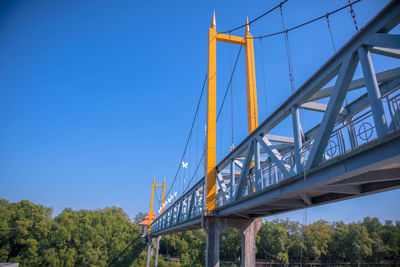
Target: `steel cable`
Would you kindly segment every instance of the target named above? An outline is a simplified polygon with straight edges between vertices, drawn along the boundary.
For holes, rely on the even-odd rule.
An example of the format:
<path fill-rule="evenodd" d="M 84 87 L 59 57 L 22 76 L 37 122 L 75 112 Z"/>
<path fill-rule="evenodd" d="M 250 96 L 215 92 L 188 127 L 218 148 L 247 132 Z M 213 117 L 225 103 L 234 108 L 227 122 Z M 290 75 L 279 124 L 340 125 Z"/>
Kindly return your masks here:
<path fill-rule="evenodd" d="M 200 106 L 201 101 L 203 96 L 204 90 L 206 83 L 207 79 L 207 75 L 206 73 L 202 87 L 201 92 L 197 105 L 194 117 L 192 123 L 188 138 L 187 139 L 185 147 L 180 161 L 174 178 L 172 184 L 171 184 L 169 189 L 166 194 L 167 197 L 170 193 L 172 188 L 175 183 L 182 165 L 183 164 L 181 164 L 185 156 L 189 141 L 191 137 L 196 119 L 197 117 Z"/>
<path fill-rule="evenodd" d="M 362 1 L 363 0 L 355 0 L 357 1 L 351 2 L 351 3 L 328 13 L 319 17 L 313 19 L 298 25 L 288 29 L 285 31 L 280 31 L 273 33 L 265 35 L 259 36 L 255 36 L 251 38 L 255 39 L 265 38 L 269 37 L 285 33 L 286 31 L 289 32 L 291 31 L 307 25 L 311 23 L 319 20 L 325 18 L 328 14 L 328 16 L 338 12 L 344 9 Z"/>
<path fill-rule="evenodd" d="M 265 16 L 273 11 L 279 7 L 287 2 L 289 0 L 285 0 L 269 10 L 249 22 L 249 25 L 255 22 L 261 18 Z M 233 29 L 221 32 L 222 33 L 230 33 L 237 30 L 242 28 L 246 26 L 246 24 L 241 25 Z"/>

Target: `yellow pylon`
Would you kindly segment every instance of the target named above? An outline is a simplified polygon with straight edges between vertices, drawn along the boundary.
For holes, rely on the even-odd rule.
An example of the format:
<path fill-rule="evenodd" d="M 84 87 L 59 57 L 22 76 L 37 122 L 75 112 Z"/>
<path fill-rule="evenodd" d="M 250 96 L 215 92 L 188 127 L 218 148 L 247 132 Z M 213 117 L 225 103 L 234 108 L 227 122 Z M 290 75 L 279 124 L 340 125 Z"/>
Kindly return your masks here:
<path fill-rule="evenodd" d="M 226 34 L 217 33 L 216 28 L 215 12 L 214 12 L 209 30 L 208 43 L 208 80 L 207 101 L 206 152 L 205 150 L 206 160 L 205 172 L 206 182 L 206 210 L 207 212 L 215 210 L 216 205 L 215 201 L 216 187 L 216 92 L 216 42 L 218 41 L 241 45 L 245 46 L 247 93 L 248 132 L 249 134 L 257 128 L 258 124 L 258 113 L 254 56 L 253 38 L 251 35 L 248 20 L 246 22 L 245 38 Z"/>
<path fill-rule="evenodd" d="M 164 179 L 164 183 L 161 185 L 159 185 L 155 184 L 155 175 L 154 177 L 152 187 L 151 201 L 150 208 L 149 216 L 148 231 L 149 236 L 151 231 L 152 215 L 154 214 L 153 209 L 153 203 L 154 193 L 155 187 L 161 187 L 163 188 L 162 201 L 162 207 L 161 214 L 162 214 L 164 210 L 164 206 L 165 188 L 165 177 Z"/>

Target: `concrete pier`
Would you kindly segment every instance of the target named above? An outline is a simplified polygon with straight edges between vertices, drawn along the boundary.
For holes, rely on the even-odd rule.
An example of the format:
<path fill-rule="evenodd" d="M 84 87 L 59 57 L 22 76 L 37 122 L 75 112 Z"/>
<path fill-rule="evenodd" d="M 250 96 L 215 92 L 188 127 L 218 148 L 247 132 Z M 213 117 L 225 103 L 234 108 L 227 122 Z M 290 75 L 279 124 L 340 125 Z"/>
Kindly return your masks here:
<path fill-rule="evenodd" d="M 146 267 L 150 267 L 151 252 L 152 250 L 152 239 L 150 236 L 148 245 L 147 258 L 147 262 Z"/>
<path fill-rule="evenodd" d="M 156 241 L 155 248 L 155 261 L 154 266 L 157 267 L 158 265 L 159 250 L 160 246 L 160 242 L 161 236 L 159 236 L 155 238 L 155 243 Z"/>
<path fill-rule="evenodd" d="M 225 227 L 232 227 L 238 229 L 241 235 L 241 267 L 248 267 L 255 266 L 256 262 L 256 237 L 261 225 L 261 219 L 247 219 L 225 218 L 219 218 L 212 216 L 203 216 L 202 225 L 207 235 L 206 248 L 206 267 L 220 267 L 220 262 L 219 258 L 220 250 L 220 236 Z"/>

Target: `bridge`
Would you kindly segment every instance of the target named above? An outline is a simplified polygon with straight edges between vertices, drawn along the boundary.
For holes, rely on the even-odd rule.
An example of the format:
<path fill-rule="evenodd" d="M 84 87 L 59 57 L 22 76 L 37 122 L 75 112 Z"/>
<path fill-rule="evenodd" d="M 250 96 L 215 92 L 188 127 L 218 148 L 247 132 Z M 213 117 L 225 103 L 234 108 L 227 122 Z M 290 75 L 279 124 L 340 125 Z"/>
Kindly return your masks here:
<path fill-rule="evenodd" d="M 207 235 L 206 266 L 219 266 L 219 237 L 225 227 L 235 227 L 242 233 L 242 266 L 255 266 L 255 239 L 262 217 L 385 191 L 400 187 L 400 67 L 375 73 L 370 53 L 400 59 L 400 35 L 389 32 L 400 22 L 400 1 L 394 0 L 383 9 L 339 50 L 262 123 L 258 125 L 253 39 L 247 22 L 244 38 L 217 32 L 214 16 L 209 31 L 207 95 L 207 126 L 205 156 L 205 176 L 174 201 L 151 225 L 151 238 L 175 232 L 203 228 Z M 217 164 L 216 159 L 216 42 L 229 42 L 245 48 L 247 92 L 248 136 Z M 323 113 L 322 119 L 308 131 L 302 130 L 301 110 L 310 110 Z M 285 119 L 292 123 L 292 136 L 274 135 L 270 133 Z M 351 102 L 345 101 L 347 92 L 366 87 L 366 92 Z M 353 77 L 359 63 L 364 77 Z M 331 81 L 335 81 L 333 86 L 326 85 Z"/>

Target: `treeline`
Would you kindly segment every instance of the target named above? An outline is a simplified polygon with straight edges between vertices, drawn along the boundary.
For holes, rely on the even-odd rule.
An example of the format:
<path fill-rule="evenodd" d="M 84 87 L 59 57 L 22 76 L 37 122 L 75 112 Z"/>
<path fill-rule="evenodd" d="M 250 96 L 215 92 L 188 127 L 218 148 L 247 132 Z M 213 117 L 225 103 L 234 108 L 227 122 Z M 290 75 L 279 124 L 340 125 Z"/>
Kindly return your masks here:
<path fill-rule="evenodd" d="M 36 205 L 28 201 L 12 203 L 4 199 L 0 199 L 0 262 L 19 262 L 22 267 L 29 266 L 130 266 L 145 245 L 141 243 L 141 238 L 137 238 L 142 232 L 138 225 L 130 221 L 126 213 L 120 208 L 112 207 L 94 211 L 85 210 L 75 211 L 68 208 L 56 217 L 52 218 L 52 209 L 41 205 Z"/>
<path fill-rule="evenodd" d="M 145 215 L 140 212 L 132 222 L 121 208 L 111 207 L 93 211 L 85 210 L 74 211 L 70 209 L 66 209 L 56 217 L 52 217 L 52 209 L 26 201 L 12 203 L 0 198 L 0 262 L 19 262 L 21 267 L 34 266 L 144 266 L 146 255 L 145 244 L 141 238 L 142 229 L 137 225 Z M 383 224 L 376 218 L 365 217 L 362 222 L 352 223 L 318 221 L 306 226 L 289 220 L 264 221 L 257 236 L 257 259 L 279 264 L 285 264 L 314 262 L 339 263 L 347 262 L 356 263 L 366 262 L 400 264 L 400 222 L 387 221 Z M 163 236 L 160 245 L 160 259 L 159 266 L 204 266 L 205 262 L 206 235 L 201 229 Z M 234 228 L 226 228 L 221 236 L 220 256 L 222 261 L 236 263 L 240 261 L 241 237 Z M 167 263 L 163 257 L 181 261 L 179 263 Z"/>
<path fill-rule="evenodd" d="M 264 221 L 257 236 L 257 259 L 271 263 L 275 263 L 284 265 L 302 262 L 307 263 L 311 262 L 332 263 L 375 263 L 400 264 L 400 221 L 387 221 L 383 224 L 376 218 L 367 217 L 361 222 L 345 224 L 341 221 L 330 223 L 321 220 L 305 226 L 289 220 L 282 220 Z M 200 266 L 204 266 L 205 250 L 205 233 L 201 230 L 183 232 L 164 236 L 160 245 L 160 253 L 174 257 L 180 257 L 182 263 L 189 266 L 194 266 L 197 262 Z M 221 236 L 220 251 L 220 260 L 238 264 L 241 253 L 241 237 L 238 231 L 232 228 L 226 228 Z"/>

